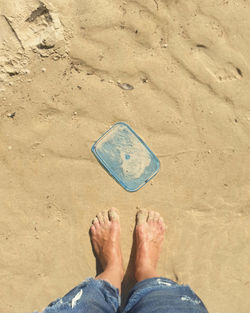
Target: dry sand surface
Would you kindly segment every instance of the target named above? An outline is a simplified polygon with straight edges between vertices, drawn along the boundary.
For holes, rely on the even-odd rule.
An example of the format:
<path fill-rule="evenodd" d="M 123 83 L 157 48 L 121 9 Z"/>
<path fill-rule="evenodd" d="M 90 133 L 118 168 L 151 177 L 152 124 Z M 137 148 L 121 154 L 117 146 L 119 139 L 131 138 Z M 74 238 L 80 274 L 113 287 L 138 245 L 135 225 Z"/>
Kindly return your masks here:
<path fill-rule="evenodd" d="M 1 254 L 0 259 L 1 313 L 15 313 L 40 311 L 51 301 L 64 294 L 87 277 L 95 275 L 95 260 L 92 253 L 88 231 L 92 217 L 101 210 L 114 206 L 120 210 L 122 231 L 122 247 L 126 265 L 129 259 L 136 208 L 156 209 L 162 214 L 168 226 L 163 254 L 159 266 L 159 274 L 191 286 L 203 300 L 210 313 L 248 313 L 250 305 L 250 75 L 250 2 L 245 0 L 188 0 L 53 0 L 40 2 L 35 0 L 0 1 L 0 191 L 1 203 L 0 226 Z M 153 180 L 136 193 L 128 193 L 109 176 L 98 163 L 91 152 L 91 145 L 116 121 L 125 121 L 140 135 L 160 159 L 162 169 Z M 134 90 L 122 90 L 118 83 L 126 83 L 133 86 Z"/>

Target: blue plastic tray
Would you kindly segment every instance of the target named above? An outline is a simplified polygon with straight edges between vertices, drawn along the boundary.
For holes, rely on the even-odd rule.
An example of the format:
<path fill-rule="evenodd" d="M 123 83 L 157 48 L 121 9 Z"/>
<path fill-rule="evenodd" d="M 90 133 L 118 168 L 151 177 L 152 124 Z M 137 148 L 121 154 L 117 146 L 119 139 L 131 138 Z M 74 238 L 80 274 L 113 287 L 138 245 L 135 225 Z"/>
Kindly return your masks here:
<path fill-rule="evenodd" d="M 158 159 L 155 155 L 137 134 L 132 129 L 130 126 L 123 122 L 119 122 L 114 125 L 98 139 L 92 147 L 92 151 L 98 160 L 100 162 L 110 175 L 128 191 L 133 192 L 138 190 L 157 174 L 160 167 L 160 163 Z"/>

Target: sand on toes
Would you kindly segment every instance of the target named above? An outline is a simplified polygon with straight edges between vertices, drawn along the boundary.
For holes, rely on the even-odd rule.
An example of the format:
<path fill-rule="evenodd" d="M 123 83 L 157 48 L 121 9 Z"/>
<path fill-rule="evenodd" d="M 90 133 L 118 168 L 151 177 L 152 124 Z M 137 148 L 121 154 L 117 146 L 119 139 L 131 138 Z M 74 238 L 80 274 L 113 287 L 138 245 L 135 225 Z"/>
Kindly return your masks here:
<path fill-rule="evenodd" d="M 92 244 L 96 255 L 101 265 L 104 272 L 108 267 L 112 267 L 117 268 L 117 271 L 123 272 L 123 263 L 121 250 L 120 245 L 120 224 L 118 210 L 114 208 L 98 213 L 96 217 L 93 219 L 92 224 L 90 230 Z"/>
<path fill-rule="evenodd" d="M 157 276 L 157 265 L 162 247 L 166 227 L 163 219 L 158 212 L 141 209 L 137 212 L 136 219 L 135 237 L 136 243 L 135 271 L 135 277 L 138 282 L 145 279 L 155 277 Z"/>

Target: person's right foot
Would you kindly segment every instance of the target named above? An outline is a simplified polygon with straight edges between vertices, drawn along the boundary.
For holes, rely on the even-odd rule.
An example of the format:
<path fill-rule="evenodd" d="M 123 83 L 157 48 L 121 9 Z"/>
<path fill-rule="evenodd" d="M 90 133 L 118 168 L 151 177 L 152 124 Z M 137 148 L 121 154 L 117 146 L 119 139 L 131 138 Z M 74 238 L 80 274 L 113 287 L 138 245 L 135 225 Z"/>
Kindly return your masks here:
<path fill-rule="evenodd" d="M 155 277 L 157 276 L 156 272 L 157 264 L 159 259 L 162 246 L 164 238 L 165 230 L 165 225 L 163 219 L 158 212 L 142 210 L 139 210 L 136 216 L 136 224 L 135 233 L 136 247 L 135 270 L 135 278 L 137 282 L 141 281 L 145 279 Z"/>

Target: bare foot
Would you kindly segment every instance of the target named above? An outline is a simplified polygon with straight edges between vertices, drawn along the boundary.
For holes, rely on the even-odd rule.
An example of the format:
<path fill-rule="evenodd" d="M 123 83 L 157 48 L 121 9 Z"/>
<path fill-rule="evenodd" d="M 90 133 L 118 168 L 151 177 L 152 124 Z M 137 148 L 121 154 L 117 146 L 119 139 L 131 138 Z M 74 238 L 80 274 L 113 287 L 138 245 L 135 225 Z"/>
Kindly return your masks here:
<path fill-rule="evenodd" d="M 91 233 L 91 239 L 93 246 L 95 252 L 97 257 L 100 262 L 103 269 L 102 273 L 95 278 L 98 279 L 102 279 L 106 280 L 119 289 L 120 289 L 122 280 L 124 275 L 122 255 L 120 245 L 120 225 L 118 211 L 113 208 L 108 211 L 104 211 L 98 214 L 96 218 L 93 220 L 92 225 L 90 229 Z"/>
<path fill-rule="evenodd" d="M 159 259 L 162 246 L 164 238 L 165 230 L 165 225 L 163 219 L 159 213 L 153 211 L 139 210 L 136 217 L 137 217 L 135 232 L 136 244 L 135 272 L 135 277 L 138 282 L 148 278 L 157 277 L 156 271 L 157 265 Z"/>

